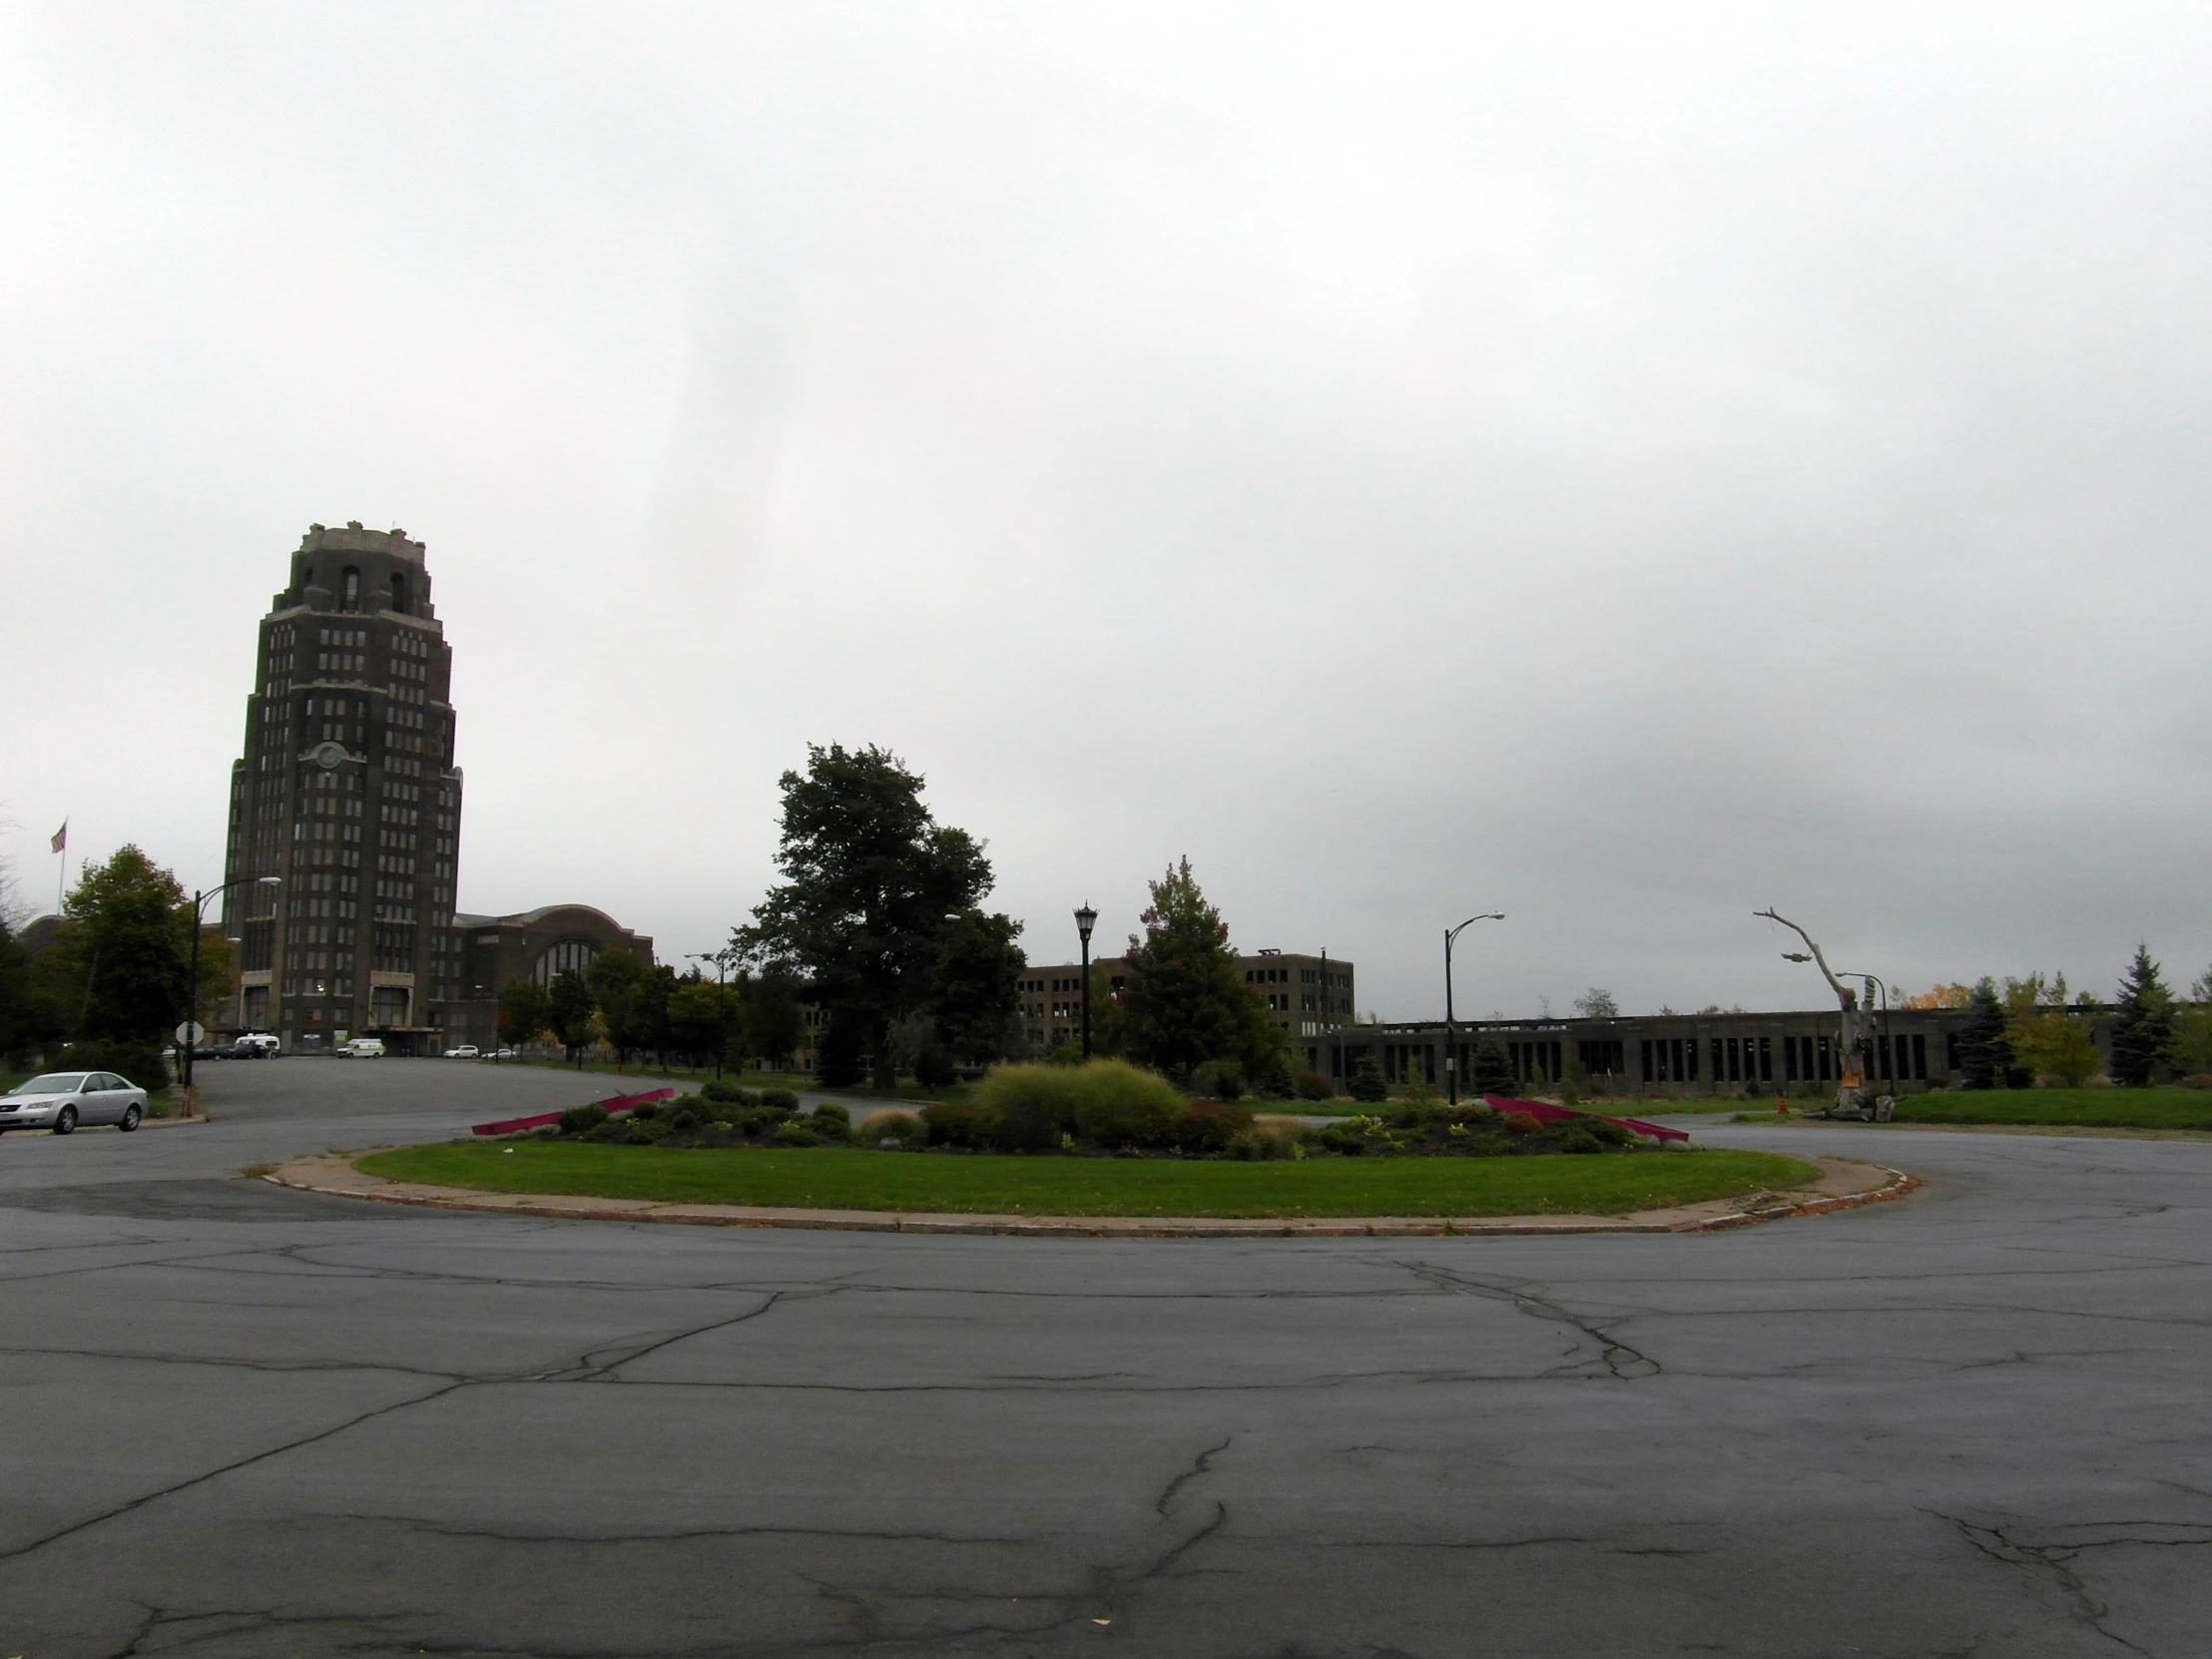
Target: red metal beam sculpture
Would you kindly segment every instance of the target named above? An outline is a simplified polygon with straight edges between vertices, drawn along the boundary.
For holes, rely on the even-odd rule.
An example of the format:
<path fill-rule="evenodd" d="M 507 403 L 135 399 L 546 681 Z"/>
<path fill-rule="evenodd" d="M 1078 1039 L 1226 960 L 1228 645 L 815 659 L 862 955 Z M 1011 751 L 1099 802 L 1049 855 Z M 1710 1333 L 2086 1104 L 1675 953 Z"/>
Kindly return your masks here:
<path fill-rule="evenodd" d="M 515 1133 L 556 1123 L 564 1114 L 561 1110 L 502 1121 L 473 1125 L 472 1133 L 483 1136 L 495 1136 Z M 678 1091 L 672 1086 L 609 1098 L 596 1103 L 611 1116 L 628 1111 L 641 1104 L 675 1097 Z"/>
<path fill-rule="evenodd" d="M 1501 1113 L 1511 1111 L 1525 1112 L 1543 1122 L 1582 1116 L 1596 1117 L 1626 1128 L 1639 1135 L 1661 1140 L 1690 1140 L 1689 1135 L 1682 1131 L 1631 1118 L 1578 1111 L 1545 1102 L 1523 1100 L 1486 1093 L 1482 1100 L 1493 1110 Z"/>

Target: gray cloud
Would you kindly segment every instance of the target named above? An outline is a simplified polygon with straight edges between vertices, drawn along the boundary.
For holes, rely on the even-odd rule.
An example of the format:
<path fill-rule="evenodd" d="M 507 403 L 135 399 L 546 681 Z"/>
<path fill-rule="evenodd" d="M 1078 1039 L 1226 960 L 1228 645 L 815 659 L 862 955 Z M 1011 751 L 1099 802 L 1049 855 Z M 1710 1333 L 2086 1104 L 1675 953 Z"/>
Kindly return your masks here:
<path fill-rule="evenodd" d="M 1054 955 L 1086 896 L 1118 938 L 1162 865 L 1187 851 L 1244 943 L 1328 947 L 1362 963 L 1363 1001 L 1392 1013 L 1433 1007 L 1437 930 L 1476 908 L 1511 912 L 1465 959 L 1462 1006 L 1522 1011 L 1602 982 L 1632 1008 L 1814 1000 L 1749 911 L 1772 901 L 1903 983 L 2044 965 L 2105 985 L 2139 935 L 2185 974 L 2212 957 L 2212 917 L 2190 859 L 2206 803 L 2207 51 L 2204 16 L 2161 6 L 1778 8 L 286 7 L 15 7 L 0 25 L 0 489 L 17 641 L 47 663 L 0 707 L 10 847 L 30 896 L 51 890 L 50 818 L 94 854 L 127 837 L 211 880 L 259 615 L 308 521 L 399 524 L 425 539 L 451 639 L 468 788 L 462 902 L 485 910 L 581 897 L 685 950 L 712 945 L 771 878 L 776 778 L 812 741 L 886 742 L 928 774 L 939 815 L 990 838 L 1006 903 Z"/>

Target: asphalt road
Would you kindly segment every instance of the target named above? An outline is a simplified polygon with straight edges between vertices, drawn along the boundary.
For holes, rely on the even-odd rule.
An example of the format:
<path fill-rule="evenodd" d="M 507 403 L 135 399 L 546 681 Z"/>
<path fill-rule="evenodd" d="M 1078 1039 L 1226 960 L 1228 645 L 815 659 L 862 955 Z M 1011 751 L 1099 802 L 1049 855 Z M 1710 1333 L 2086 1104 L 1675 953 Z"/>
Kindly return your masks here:
<path fill-rule="evenodd" d="M 444 1214 L 347 1203 L 235 1179 L 238 1166 L 294 1152 L 441 1136 L 474 1118 L 591 1099 L 603 1080 L 439 1062 L 290 1060 L 210 1068 L 211 1127 L 0 1138 L 0 1656 L 794 1655 L 1447 1659 L 1465 1655 L 2201 1656 L 2212 1649 L 2212 1466 L 2207 1466 L 2212 1144 L 1699 1125 L 1711 1140 L 1860 1153 L 1931 1176 L 1927 1193 L 1901 1203 L 1711 1236 L 1382 1241 L 1062 1241 L 730 1230 Z"/>

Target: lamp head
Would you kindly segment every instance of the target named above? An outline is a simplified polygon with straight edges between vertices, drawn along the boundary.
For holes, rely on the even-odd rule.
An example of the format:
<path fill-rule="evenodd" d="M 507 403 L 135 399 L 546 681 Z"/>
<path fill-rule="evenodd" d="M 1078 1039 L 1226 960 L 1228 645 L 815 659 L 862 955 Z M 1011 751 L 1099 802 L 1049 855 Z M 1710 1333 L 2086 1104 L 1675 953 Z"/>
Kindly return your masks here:
<path fill-rule="evenodd" d="M 1087 902 L 1073 913 L 1082 940 L 1088 943 L 1097 919 L 1097 911 Z"/>
<path fill-rule="evenodd" d="M 1812 958 L 1808 953 L 1789 951 L 1782 953 L 1784 960 L 1800 963 L 1810 962 Z"/>

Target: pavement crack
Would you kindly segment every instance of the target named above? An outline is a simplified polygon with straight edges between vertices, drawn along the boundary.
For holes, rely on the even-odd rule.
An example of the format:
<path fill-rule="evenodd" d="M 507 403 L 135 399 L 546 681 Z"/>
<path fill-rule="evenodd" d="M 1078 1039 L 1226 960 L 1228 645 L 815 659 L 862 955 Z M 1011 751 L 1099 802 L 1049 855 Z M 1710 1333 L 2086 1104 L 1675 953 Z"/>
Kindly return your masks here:
<path fill-rule="evenodd" d="M 376 1418 L 434 1400 L 460 1388 L 477 1385 L 467 1381 L 456 1381 L 412 1397 L 362 1411 L 338 1423 L 262 1450 L 145 1493 L 28 1542 L 0 1551 L 0 1561 L 14 1560 L 33 1553 L 59 1541 L 142 1508 L 161 1499 L 187 1491 L 229 1474 L 335 1436 Z"/>
<path fill-rule="evenodd" d="M 1542 1373 L 1544 1378 L 1608 1378 L 1629 1382 L 1662 1374 L 1659 1362 L 1615 1338 L 1604 1326 L 1557 1303 L 1508 1285 L 1494 1285 L 1465 1277 L 1427 1262 L 1400 1262 L 1396 1265 L 1449 1294 L 1471 1295 L 1508 1306 L 1529 1317 L 1569 1327 L 1600 1349 L 1595 1359 L 1583 1359 Z"/>
<path fill-rule="evenodd" d="M 2073 1622 L 2125 1650 L 2142 1654 L 2149 1651 L 2106 1627 L 2111 1608 L 2092 1593 L 2068 1560 L 2079 1546 L 2026 1543 L 2001 1526 L 1987 1526 L 1930 1509 L 1928 1513 L 1950 1524 L 1968 1543 L 1989 1559 L 2023 1569 L 2059 1593 Z M 2203 1542 L 2212 1540 L 2201 1537 L 2182 1541 Z"/>
<path fill-rule="evenodd" d="M 1153 1505 L 1155 1511 L 1163 1520 L 1168 1518 L 1170 1505 L 1186 1484 L 1210 1472 L 1213 1459 L 1232 1444 L 1235 1435 L 1229 1435 L 1217 1444 L 1198 1453 L 1190 1466 L 1173 1476 L 1167 1483 Z"/>

